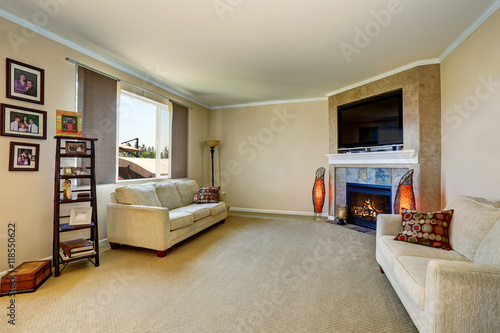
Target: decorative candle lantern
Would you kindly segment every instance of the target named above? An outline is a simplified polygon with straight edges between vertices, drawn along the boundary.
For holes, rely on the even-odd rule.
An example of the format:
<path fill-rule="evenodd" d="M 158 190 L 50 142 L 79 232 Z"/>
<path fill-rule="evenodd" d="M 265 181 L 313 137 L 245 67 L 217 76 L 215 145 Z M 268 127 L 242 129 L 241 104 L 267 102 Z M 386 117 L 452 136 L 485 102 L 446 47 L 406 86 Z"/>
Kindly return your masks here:
<path fill-rule="evenodd" d="M 336 223 L 340 225 L 344 225 L 346 224 L 347 214 L 347 206 L 343 205 L 339 205 L 337 208 L 338 218 L 338 222 Z"/>

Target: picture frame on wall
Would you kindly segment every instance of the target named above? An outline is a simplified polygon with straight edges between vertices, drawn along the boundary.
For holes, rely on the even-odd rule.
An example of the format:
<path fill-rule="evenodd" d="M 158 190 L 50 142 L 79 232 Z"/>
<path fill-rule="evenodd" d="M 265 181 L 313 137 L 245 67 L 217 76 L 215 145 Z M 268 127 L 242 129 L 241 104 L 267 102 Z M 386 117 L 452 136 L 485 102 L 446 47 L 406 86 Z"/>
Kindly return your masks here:
<path fill-rule="evenodd" d="M 86 143 L 87 142 L 68 142 L 68 140 L 65 144 L 66 154 L 87 154 Z"/>
<path fill-rule="evenodd" d="M 65 136 L 82 137 L 82 114 L 78 112 L 60 110 L 56 110 L 56 134 L 61 136 Z"/>
<path fill-rule="evenodd" d="M 16 106 L 2 103 L 0 106 L 0 134 L 4 136 L 19 137 L 34 139 L 39 139 L 46 140 L 47 116 L 47 112 L 39 110 Z"/>
<path fill-rule="evenodd" d="M 43 69 L 27 64 L 8 58 L 7 59 L 7 98 L 10 98 L 33 103 L 44 104 L 44 76 L 45 74 Z"/>
<path fill-rule="evenodd" d="M 39 144 L 35 144 L 20 142 L 10 142 L 9 171 L 39 171 Z"/>

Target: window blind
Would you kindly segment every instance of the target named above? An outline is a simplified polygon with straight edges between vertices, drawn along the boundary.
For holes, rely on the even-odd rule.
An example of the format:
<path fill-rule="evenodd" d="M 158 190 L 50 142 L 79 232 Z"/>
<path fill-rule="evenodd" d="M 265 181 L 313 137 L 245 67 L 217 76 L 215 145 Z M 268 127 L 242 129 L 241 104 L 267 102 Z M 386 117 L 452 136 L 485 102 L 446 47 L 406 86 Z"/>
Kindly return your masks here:
<path fill-rule="evenodd" d="M 83 137 L 97 138 L 96 147 L 96 184 L 102 184 L 115 183 L 117 178 L 116 173 L 116 153 L 117 149 L 116 145 L 117 99 L 117 81 L 113 79 L 79 66 L 78 69 L 78 112 L 82 113 Z"/>
<path fill-rule="evenodd" d="M 188 108 L 182 105 L 172 102 L 173 107 L 172 122 L 172 132 L 171 155 L 171 178 L 188 178 L 188 132 L 189 112 Z"/>

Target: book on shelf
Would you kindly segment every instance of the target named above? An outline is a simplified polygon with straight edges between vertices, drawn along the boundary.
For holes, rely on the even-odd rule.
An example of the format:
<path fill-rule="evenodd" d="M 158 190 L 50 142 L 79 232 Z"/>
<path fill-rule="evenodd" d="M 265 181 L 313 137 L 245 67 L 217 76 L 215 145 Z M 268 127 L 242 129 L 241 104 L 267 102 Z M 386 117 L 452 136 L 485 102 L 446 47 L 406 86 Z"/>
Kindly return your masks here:
<path fill-rule="evenodd" d="M 66 254 L 64 251 L 60 251 L 60 255 L 61 257 L 64 261 L 77 258 L 88 256 L 96 254 L 96 251 L 94 250 L 87 250 L 89 251 L 85 251 L 71 254 L 71 255 Z"/>
<path fill-rule="evenodd" d="M 71 240 L 60 242 L 60 246 L 63 251 L 69 256 L 73 254 L 79 253 L 91 250 L 94 250 L 94 245 L 92 241 L 84 239 L 73 239 L 75 240 Z"/>

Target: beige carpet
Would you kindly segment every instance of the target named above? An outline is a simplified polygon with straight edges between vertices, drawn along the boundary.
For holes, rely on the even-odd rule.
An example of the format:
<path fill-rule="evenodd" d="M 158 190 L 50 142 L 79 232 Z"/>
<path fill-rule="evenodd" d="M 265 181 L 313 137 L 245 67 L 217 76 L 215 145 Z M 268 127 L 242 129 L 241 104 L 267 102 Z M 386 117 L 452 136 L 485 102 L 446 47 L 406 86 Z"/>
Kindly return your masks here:
<path fill-rule="evenodd" d="M 154 251 L 127 247 L 101 252 L 101 266 L 96 268 L 87 262 L 74 263 L 68 266 L 58 278 L 52 277 L 34 293 L 16 295 L 16 327 L 8 326 L 5 314 L 9 297 L 0 298 L 1 317 L 0 332 L 240 332 L 418 332 L 384 275 L 380 274 L 375 259 L 375 235 L 304 217 L 276 216 L 229 216 L 225 224 L 214 226 L 169 250 L 165 259 L 157 258 Z"/>

